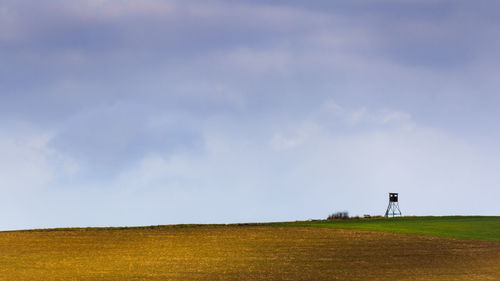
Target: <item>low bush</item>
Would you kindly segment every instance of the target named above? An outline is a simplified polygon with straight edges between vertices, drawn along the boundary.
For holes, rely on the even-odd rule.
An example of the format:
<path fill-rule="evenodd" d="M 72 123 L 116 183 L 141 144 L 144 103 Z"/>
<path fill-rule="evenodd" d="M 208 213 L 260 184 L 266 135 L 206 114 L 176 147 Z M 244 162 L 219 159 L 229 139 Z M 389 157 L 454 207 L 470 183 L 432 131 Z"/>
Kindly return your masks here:
<path fill-rule="evenodd" d="M 334 220 L 345 219 L 349 219 L 349 216 L 347 211 L 343 211 L 345 212 L 338 212 L 331 214 L 327 217 L 327 220 Z"/>

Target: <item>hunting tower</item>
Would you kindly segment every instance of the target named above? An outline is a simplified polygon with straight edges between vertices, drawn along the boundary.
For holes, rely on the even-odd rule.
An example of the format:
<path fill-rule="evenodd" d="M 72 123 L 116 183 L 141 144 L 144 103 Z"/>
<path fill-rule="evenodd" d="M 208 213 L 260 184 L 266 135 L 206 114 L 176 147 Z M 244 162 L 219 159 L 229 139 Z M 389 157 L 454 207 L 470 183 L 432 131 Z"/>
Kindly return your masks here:
<path fill-rule="evenodd" d="M 398 193 L 389 193 L 389 204 L 385 213 L 385 217 L 388 217 L 392 215 L 392 217 L 397 216 L 402 216 L 399 206 L 398 199 Z"/>

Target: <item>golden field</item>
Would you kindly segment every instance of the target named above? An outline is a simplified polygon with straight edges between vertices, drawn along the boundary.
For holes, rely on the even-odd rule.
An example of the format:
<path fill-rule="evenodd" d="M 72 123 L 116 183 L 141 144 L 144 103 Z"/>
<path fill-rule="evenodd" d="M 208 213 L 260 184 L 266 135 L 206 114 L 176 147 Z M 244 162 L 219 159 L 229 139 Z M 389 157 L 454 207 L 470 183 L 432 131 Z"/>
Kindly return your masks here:
<path fill-rule="evenodd" d="M 68 229 L 0 232 L 0 280 L 6 280 L 500 280 L 500 242 L 474 241 L 401 234 L 315 227 L 271 226 L 198 226 L 135 228 Z"/>

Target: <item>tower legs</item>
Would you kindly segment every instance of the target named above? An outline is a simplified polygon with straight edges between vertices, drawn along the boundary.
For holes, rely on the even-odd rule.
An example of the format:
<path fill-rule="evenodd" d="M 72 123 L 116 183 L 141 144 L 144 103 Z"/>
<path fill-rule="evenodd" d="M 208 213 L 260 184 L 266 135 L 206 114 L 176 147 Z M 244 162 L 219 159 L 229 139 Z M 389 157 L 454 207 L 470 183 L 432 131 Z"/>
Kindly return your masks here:
<path fill-rule="evenodd" d="M 399 203 L 397 202 L 389 202 L 389 204 L 386 211 L 385 216 L 386 217 L 393 216 L 391 217 L 398 216 L 402 216 L 399 206 Z"/>

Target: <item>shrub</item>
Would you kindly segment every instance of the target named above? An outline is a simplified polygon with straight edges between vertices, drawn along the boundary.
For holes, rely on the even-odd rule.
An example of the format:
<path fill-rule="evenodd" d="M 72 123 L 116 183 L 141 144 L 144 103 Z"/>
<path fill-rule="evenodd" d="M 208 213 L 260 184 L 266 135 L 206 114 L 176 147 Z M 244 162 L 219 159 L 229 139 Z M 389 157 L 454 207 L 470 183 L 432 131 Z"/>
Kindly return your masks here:
<path fill-rule="evenodd" d="M 343 211 L 345 212 L 338 212 L 331 214 L 327 217 L 327 220 L 332 220 L 345 219 L 349 219 L 349 216 L 347 211 Z"/>

